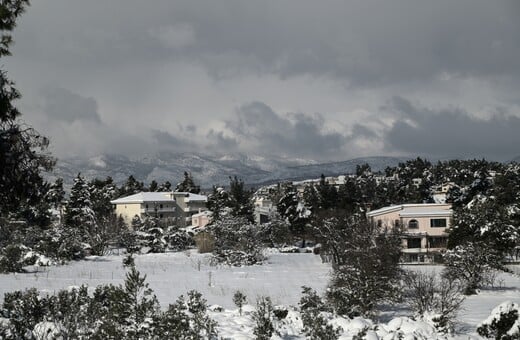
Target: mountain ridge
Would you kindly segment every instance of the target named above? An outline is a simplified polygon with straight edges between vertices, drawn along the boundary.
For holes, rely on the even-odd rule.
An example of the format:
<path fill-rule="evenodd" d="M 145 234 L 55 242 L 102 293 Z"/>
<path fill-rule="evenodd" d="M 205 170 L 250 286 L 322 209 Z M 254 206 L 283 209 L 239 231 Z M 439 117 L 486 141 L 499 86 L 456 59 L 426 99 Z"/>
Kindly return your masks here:
<path fill-rule="evenodd" d="M 316 178 L 323 174 L 327 176 L 335 176 L 354 172 L 357 165 L 368 163 L 374 171 L 384 170 L 388 166 L 394 166 L 408 158 L 381 156 L 363 157 L 342 161 L 319 163 L 313 160 L 295 159 L 286 159 L 278 157 L 268 157 L 255 155 L 233 154 L 211 156 L 202 154 L 161 152 L 157 154 L 132 157 L 105 154 L 87 158 L 78 157 L 59 160 L 53 172 L 47 175 L 51 180 L 58 177 L 62 177 L 67 187 L 71 185 L 74 178 L 79 172 L 88 179 L 112 177 L 117 184 L 123 183 L 131 175 L 147 184 L 154 180 L 161 184 L 167 180 L 174 185 L 181 180 L 185 171 L 191 172 L 196 182 L 200 184 L 202 188 L 210 188 L 214 185 L 226 185 L 229 181 L 229 177 L 236 176 L 242 179 L 249 185 L 257 185 L 286 180 L 299 180 L 309 178 Z"/>

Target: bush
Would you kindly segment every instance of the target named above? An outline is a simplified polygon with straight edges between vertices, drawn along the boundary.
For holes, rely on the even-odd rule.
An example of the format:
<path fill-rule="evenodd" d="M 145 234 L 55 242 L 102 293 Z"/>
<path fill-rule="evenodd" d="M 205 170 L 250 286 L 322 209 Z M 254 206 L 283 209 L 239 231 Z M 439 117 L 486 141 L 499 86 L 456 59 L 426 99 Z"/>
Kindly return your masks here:
<path fill-rule="evenodd" d="M 510 302 L 504 302 L 493 309 L 490 316 L 479 325 L 477 329 L 478 334 L 487 338 L 494 338 L 498 340 L 507 340 L 520 339 L 520 307 L 518 304 Z"/>
<path fill-rule="evenodd" d="M 308 287 L 302 287 L 302 296 L 299 303 L 303 326 L 303 329 L 308 339 L 315 340 L 334 340 L 338 338 L 342 328 L 335 328 L 326 321 L 324 312 L 328 310 L 322 300 L 315 291 Z"/>
<path fill-rule="evenodd" d="M 215 246 L 213 251 L 214 257 L 214 262 L 237 266 L 244 265 L 251 265 L 261 262 L 264 258 L 262 254 L 262 244 L 259 238 L 260 234 L 259 227 L 250 223 L 245 217 L 225 217 L 217 221 L 208 229 L 215 240 Z"/>
<path fill-rule="evenodd" d="M 449 332 L 453 331 L 454 321 L 464 299 L 462 295 L 462 286 L 457 280 L 450 280 L 445 277 L 440 278 L 434 273 L 422 273 L 408 272 L 404 278 L 404 300 L 419 318 L 427 319 L 432 322 L 437 330 L 443 332 Z"/>
<path fill-rule="evenodd" d="M 233 301 L 235 305 L 239 308 L 239 314 L 242 315 L 242 308 L 245 303 L 246 303 L 247 297 L 240 291 L 236 291 L 233 296 Z"/>
<path fill-rule="evenodd" d="M 473 243 L 469 242 L 458 246 L 451 250 L 447 251 L 444 257 L 445 267 L 444 275 L 451 280 L 459 280 L 464 286 L 464 294 L 468 295 L 477 294 L 477 289 L 486 284 L 492 284 L 495 276 L 493 274 L 494 270 L 502 268 L 501 263 L 502 256 L 495 250 L 482 243 Z"/>
<path fill-rule="evenodd" d="M 195 243 L 197 247 L 199 253 L 209 253 L 214 251 L 215 245 L 215 237 L 209 233 L 204 231 L 199 233 L 195 236 Z"/>
<path fill-rule="evenodd" d="M 275 331 L 275 328 L 272 320 L 273 318 L 273 306 L 271 301 L 269 297 L 262 297 L 257 300 L 257 305 L 256 309 L 253 313 L 253 319 L 255 326 L 253 332 L 257 340 L 269 340 Z"/>
<path fill-rule="evenodd" d="M 315 229 L 319 242 L 322 243 L 322 252 L 332 259 L 333 272 L 326 296 L 328 301 L 337 313 L 351 317 L 360 316 L 371 317 L 377 305 L 382 302 L 394 300 L 398 294 L 401 272 L 399 265 L 399 259 L 401 251 L 401 242 L 398 230 L 387 230 L 359 216 L 342 215 L 339 211 L 329 211 L 317 221 Z"/>
<path fill-rule="evenodd" d="M 17 244 L 13 245 L 9 245 L 1 250 L 0 257 L 0 273 L 15 272 L 22 272 L 23 262 L 24 247 L 20 245 Z"/>

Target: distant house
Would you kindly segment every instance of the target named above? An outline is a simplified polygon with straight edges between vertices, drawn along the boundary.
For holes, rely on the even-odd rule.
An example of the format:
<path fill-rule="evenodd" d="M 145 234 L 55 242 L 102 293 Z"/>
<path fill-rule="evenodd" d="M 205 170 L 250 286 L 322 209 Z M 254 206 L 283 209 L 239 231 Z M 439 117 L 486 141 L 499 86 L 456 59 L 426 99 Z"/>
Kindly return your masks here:
<path fill-rule="evenodd" d="M 136 215 L 142 218 L 147 215 L 170 221 L 171 223 L 182 227 L 191 225 L 193 215 L 206 209 L 207 196 L 184 192 L 141 192 L 136 194 L 111 201 L 115 208 L 115 214 L 122 217 L 128 225 Z"/>
<path fill-rule="evenodd" d="M 448 235 L 447 237 L 446 229 L 450 226 L 453 213 L 451 208 L 451 204 L 404 204 L 386 207 L 368 212 L 367 217 L 373 222 L 385 227 L 401 226 L 404 232 L 402 243 L 403 247 L 402 252 L 402 262 L 437 262 L 442 253 L 446 248 Z"/>
<path fill-rule="evenodd" d="M 191 226 L 193 227 L 200 228 L 204 227 L 211 222 L 213 213 L 210 211 L 204 210 L 206 211 L 200 211 L 200 212 L 193 215 L 192 214 L 191 220 L 192 218 Z"/>
<path fill-rule="evenodd" d="M 254 206 L 254 218 L 255 222 L 259 224 L 263 224 L 269 222 L 269 219 L 272 214 L 277 211 L 276 207 L 277 206 L 273 204 L 272 200 L 266 197 L 256 197 L 253 202 Z"/>

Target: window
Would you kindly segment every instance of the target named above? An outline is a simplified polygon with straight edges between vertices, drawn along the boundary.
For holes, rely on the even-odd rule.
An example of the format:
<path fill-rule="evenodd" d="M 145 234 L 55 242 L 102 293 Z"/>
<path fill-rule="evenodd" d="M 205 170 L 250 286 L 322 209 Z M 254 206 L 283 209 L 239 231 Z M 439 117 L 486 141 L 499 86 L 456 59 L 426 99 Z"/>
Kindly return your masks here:
<path fill-rule="evenodd" d="M 430 222 L 430 226 L 433 228 L 441 227 L 445 227 L 447 226 L 447 222 L 446 219 L 431 219 Z"/>
<path fill-rule="evenodd" d="M 149 207 L 149 205 L 147 204 L 145 206 L 147 210 Z"/>
<path fill-rule="evenodd" d="M 419 238 L 411 238 L 407 239 L 407 248 L 411 249 L 412 248 L 421 248 L 421 239 Z"/>
<path fill-rule="evenodd" d="M 401 224 L 399 219 L 395 219 L 394 224 L 394 225 L 397 229 L 398 226 L 399 228 Z"/>
<path fill-rule="evenodd" d="M 380 228 L 381 228 L 383 224 L 381 219 L 380 219 L 378 220 L 377 221 L 377 227 Z"/>
<path fill-rule="evenodd" d="M 447 237 L 430 237 L 428 238 L 429 248 L 446 248 L 447 244 Z"/>
<path fill-rule="evenodd" d="M 413 219 L 408 222 L 408 228 L 411 229 L 415 229 L 419 228 L 419 224 L 417 220 Z"/>
<path fill-rule="evenodd" d="M 160 204 L 160 209 L 163 209 L 163 204 Z"/>

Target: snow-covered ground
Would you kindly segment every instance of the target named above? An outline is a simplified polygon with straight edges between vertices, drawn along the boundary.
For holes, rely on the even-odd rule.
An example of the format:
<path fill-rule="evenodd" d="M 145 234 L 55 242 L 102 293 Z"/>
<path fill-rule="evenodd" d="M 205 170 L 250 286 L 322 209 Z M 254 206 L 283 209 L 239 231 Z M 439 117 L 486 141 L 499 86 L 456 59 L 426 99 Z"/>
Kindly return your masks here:
<path fill-rule="evenodd" d="M 251 315 L 247 313 L 239 317 L 231 298 L 235 291 L 240 290 L 248 297 L 249 303 L 254 304 L 258 296 L 269 296 L 275 305 L 296 306 L 300 298 L 301 286 L 310 286 L 322 294 L 327 284 L 330 266 L 322 263 L 320 257 L 312 254 L 270 254 L 267 264 L 247 267 L 215 267 L 209 265 L 209 256 L 190 251 L 177 253 L 140 255 L 135 259 L 137 270 L 147 275 L 147 281 L 164 307 L 176 300 L 178 296 L 192 289 L 201 292 L 210 305 L 218 304 L 228 310 L 221 312 L 212 312 L 210 316 L 219 322 L 221 334 L 233 339 L 250 338 L 252 327 Z M 122 264 L 122 256 L 94 257 L 84 261 L 72 262 L 67 265 L 42 268 L 38 272 L 23 274 L 0 274 L 0 298 L 6 292 L 34 287 L 44 292 L 53 293 L 64 288 L 85 284 L 91 287 L 101 284 L 119 284 L 123 282 L 126 271 Z M 520 303 L 520 276 L 502 273 L 497 276 L 496 286 L 484 289 L 478 295 L 467 298 L 459 315 L 459 329 L 465 333 L 474 335 L 477 324 L 487 318 L 494 307 L 505 301 Z M 385 326 L 380 327 L 380 333 L 385 328 L 390 331 L 397 324 L 409 327 L 421 327 L 424 332 L 429 332 L 428 327 L 412 323 L 405 319 L 396 319 L 392 321 L 388 319 Z M 300 322 L 297 315 L 289 313 L 288 322 L 284 327 L 288 329 L 287 334 L 297 332 L 290 329 L 298 326 Z M 442 267 L 436 266 L 408 266 L 413 270 L 441 271 Z M 410 316 L 410 311 L 398 307 L 395 312 L 388 313 L 395 317 Z M 358 320 L 349 325 L 350 329 L 362 328 L 363 320 Z M 343 319 L 332 322 L 348 322 Z M 518 266 L 515 270 L 520 271 Z"/>
<path fill-rule="evenodd" d="M 147 281 L 163 306 L 174 303 L 179 295 L 193 289 L 201 292 L 210 304 L 218 304 L 226 308 L 233 308 L 232 295 L 239 289 L 254 302 L 258 296 L 270 296 L 275 304 L 297 305 L 300 297 L 301 286 L 305 285 L 322 292 L 327 284 L 330 266 L 322 263 L 320 257 L 312 254 L 271 254 L 264 265 L 237 267 L 215 267 L 209 265 L 209 255 L 190 252 L 140 255 L 135 258 L 136 268 L 142 273 L 147 275 Z M 0 295 L 2 299 L 5 292 L 33 287 L 50 293 L 72 286 L 78 286 L 85 284 L 91 287 L 101 284 L 119 284 L 123 282 L 126 271 L 122 264 L 123 255 L 92 258 L 62 266 L 40 267 L 41 272 L 26 274 L 0 274 Z"/>

